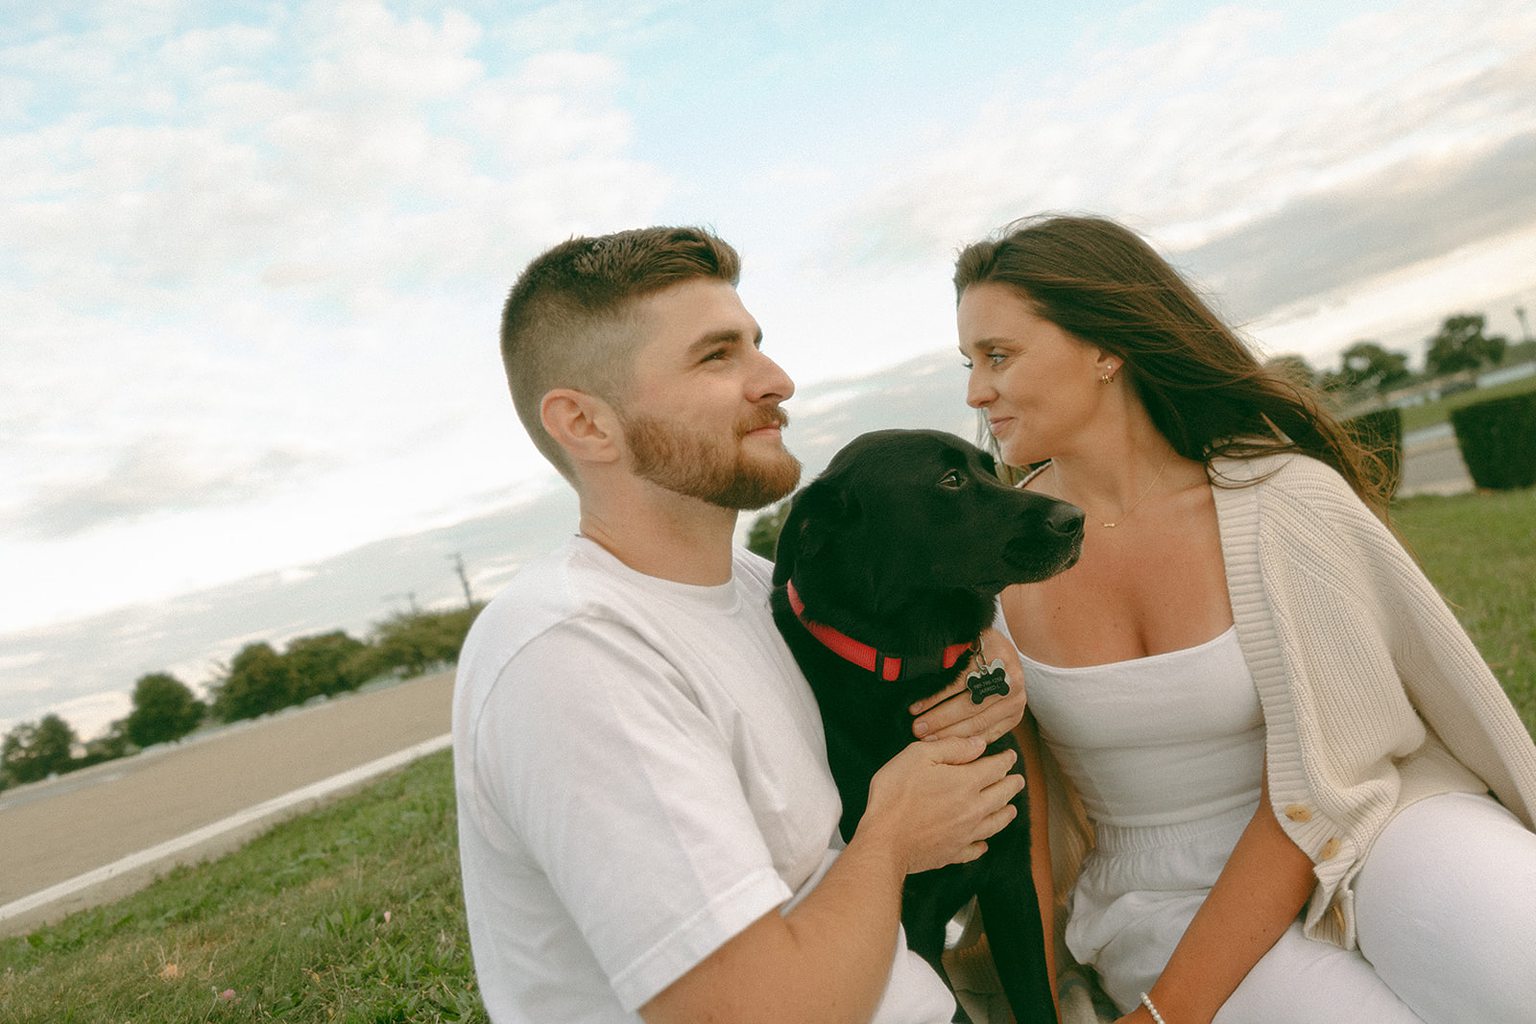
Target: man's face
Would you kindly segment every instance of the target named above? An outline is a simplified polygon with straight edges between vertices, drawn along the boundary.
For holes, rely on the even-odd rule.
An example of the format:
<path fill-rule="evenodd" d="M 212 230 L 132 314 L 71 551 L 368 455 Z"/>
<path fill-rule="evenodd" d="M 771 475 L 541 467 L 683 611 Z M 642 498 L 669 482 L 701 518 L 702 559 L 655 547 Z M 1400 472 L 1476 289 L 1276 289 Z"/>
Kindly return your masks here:
<path fill-rule="evenodd" d="M 619 411 L 634 474 L 667 490 L 732 510 L 760 508 L 792 492 L 799 479 L 800 463 L 783 447 L 781 429 L 788 421 L 778 404 L 793 394 L 793 383 L 775 363 L 760 351 L 761 331 L 729 283 L 700 278 L 674 286 L 638 301 L 633 314 L 641 338 L 630 386 Z"/>

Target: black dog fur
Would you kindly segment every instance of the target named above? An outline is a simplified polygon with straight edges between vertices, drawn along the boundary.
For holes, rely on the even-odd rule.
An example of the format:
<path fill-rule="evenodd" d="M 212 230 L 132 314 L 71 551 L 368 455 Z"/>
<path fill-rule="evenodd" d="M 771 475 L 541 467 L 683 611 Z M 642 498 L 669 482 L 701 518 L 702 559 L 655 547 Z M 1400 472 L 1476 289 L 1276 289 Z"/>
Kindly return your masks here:
<path fill-rule="evenodd" d="M 850 839 L 865 809 L 872 775 L 913 740 L 910 705 L 950 684 L 966 669 L 968 657 L 945 670 L 936 656 L 947 646 L 973 640 L 994 620 L 996 595 L 1008 584 L 1042 580 L 1073 565 L 1081 549 L 1083 514 L 1074 506 L 1007 486 L 997 479 L 992 458 L 968 442 L 942 432 L 893 430 L 862 434 L 837 454 L 823 473 L 795 497 L 778 541 L 771 602 L 774 618 L 816 695 L 824 722 L 830 765 L 842 799 L 841 834 Z M 1056 1020 L 1045 956 L 1045 941 L 1031 874 L 1028 817 L 1022 793 L 1015 801 L 1019 816 L 989 841 L 987 852 L 976 861 L 909 876 L 903 895 L 902 918 L 910 946 L 945 977 L 941 962 L 946 925 L 974 894 L 1009 1003 L 1019 1024 Z M 789 603 L 786 584 L 793 580 L 808 620 L 833 627 L 887 655 L 903 656 L 903 678 L 891 683 L 835 654 L 809 633 Z M 987 754 L 1018 748 L 1011 734 L 988 746 Z"/>

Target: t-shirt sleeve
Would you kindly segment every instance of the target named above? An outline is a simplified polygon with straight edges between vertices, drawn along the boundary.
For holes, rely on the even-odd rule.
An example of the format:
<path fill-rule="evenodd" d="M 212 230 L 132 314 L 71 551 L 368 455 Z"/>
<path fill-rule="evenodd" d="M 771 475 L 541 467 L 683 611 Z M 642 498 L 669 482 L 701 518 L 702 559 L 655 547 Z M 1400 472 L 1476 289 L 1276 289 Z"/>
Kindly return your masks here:
<path fill-rule="evenodd" d="M 741 930 L 791 897 L 749 808 L 724 727 L 705 715 L 682 676 L 653 648 L 624 626 L 600 620 L 578 619 L 562 623 L 524 646 L 500 672 L 474 731 L 481 790 L 544 871 L 626 1010 L 637 1009 Z"/>

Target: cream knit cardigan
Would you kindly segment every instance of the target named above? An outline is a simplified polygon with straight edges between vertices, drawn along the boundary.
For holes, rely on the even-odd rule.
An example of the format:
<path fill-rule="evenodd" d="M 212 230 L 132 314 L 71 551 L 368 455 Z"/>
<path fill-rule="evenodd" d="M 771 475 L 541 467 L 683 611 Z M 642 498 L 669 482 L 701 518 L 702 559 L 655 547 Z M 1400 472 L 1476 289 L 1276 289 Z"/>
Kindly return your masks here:
<path fill-rule="evenodd" d="M 1450 791 L 1491 792 L 1530 828 L 1536 808 L 1536 746 L 1497 681 L 1438 593 L 1386 527 L 1372 514 L 1334 470 L 1306 456 L 1283 454 L 1248 460 L 1215 459 L 1213 491 L 1237 636 L 1260 698 L 1266 730 L 1266 761 L 1272 806 L 1286 833 L 1314 861 L 1317 882 L 1304 919 L 1306 934 L 1350 949 L 1356 945 L 1352 882 L 1374 840 L 1396 812 L 1418 799 Z"/>
<path fill-rule="evenodd" d="M 1441 792 L 1491 792 L 1530 829 L 1536 811 L 1536 747 L 1504 692 L 1441 597 L 1400 544 L 1333 469 L 1305 455 L 1279 454 L 1244 460 L 1213 459 L 1214 499 L 1237 638 L 1259 695 L 1266 732 L 1266 767 L 1272 807 L 1285 832 L 1312 859 L 1317 882 L 1303 920 L 1306 935 L 1350 949 L 1356 944 L 1352 883 L 1375 839 L 1399 809 Z M 1043 749 L 1050 806 L 1052 857 L 1058 900 L 1066 900 L 1090 839 L 1080 805 L 1047 749 Z"/>

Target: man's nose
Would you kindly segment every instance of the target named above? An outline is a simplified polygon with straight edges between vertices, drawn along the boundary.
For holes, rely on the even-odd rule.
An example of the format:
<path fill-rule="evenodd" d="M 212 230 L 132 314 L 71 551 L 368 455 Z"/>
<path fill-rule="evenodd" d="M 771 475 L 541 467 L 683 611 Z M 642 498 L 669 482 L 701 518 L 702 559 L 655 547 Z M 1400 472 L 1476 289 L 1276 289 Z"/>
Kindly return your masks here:
<path fill-rule="evenodd" d="M 785 400 L 793 395 L 795 388 L 794 383 L 787 374 L 775 361 L 765 354 L 758 352 L 756 357 L 758 362 L 751 380 L 751 398 L 755 401 L 770 399 Z"/>

